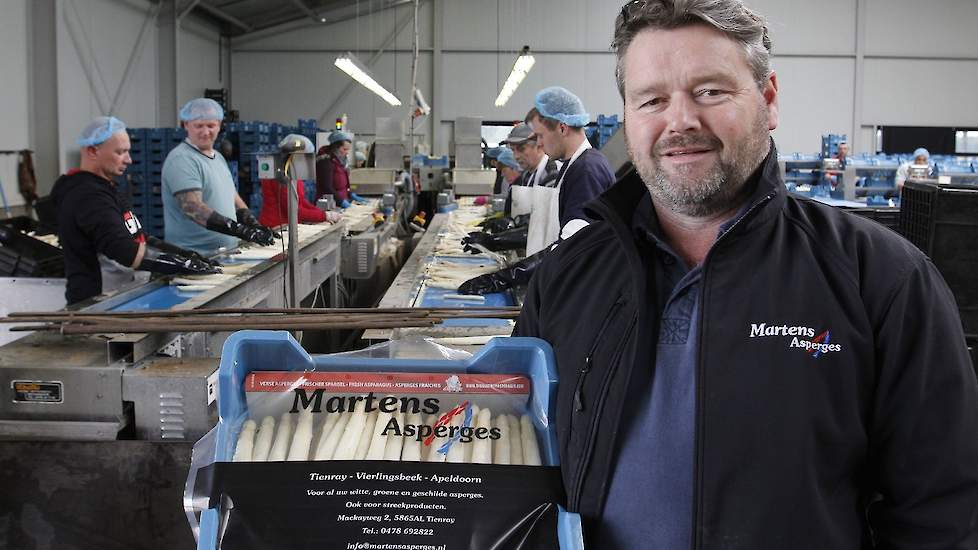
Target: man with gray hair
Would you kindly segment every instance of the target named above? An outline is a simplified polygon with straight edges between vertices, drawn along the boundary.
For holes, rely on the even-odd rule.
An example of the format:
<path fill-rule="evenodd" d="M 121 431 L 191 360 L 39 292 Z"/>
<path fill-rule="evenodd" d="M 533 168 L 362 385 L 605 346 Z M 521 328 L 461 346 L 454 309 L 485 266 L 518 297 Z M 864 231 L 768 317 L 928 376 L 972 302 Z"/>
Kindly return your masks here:
<path fill-rule="evenodd" d="M 624 130 L 634 168 L 584 211 L 594 220 L 552 252 L 533 278 L 514 335 L 542 337 L 553 345 L 559 376 L 556 423 L 568 509 L 580 513 L 590 548 L 699 549 L 978 548 L 978 388 L 953 298 L 936 268 L 913 245 L 875 223 L 785 192 L 770 131 L 779 124 L 778 79 L 769 66 L 771 44 L 763 18 L 736 0 L 636 0 L 625 5 L 616 21 L 617 78 L 624 105 Z"/>

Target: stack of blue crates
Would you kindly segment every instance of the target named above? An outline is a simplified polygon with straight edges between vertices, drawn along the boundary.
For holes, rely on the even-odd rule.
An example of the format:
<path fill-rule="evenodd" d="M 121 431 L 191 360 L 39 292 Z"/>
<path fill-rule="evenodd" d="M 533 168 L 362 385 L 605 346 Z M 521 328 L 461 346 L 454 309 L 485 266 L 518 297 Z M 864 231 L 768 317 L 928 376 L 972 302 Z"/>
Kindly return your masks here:
<path fill-rule="evenodd" d="M 621 125 L 617 114 L 608 116 L 599 114 L 597 118 L 597 141 L 599 149 L 604 147 Z"/>
<path fill-rule="evenodd" d="M 164 218 L 161 193 L 162 165 L 168 153 L 186 139 L 186 131 L 181 128 L 127 128 L 131 144 L 130 155 L 133 161 L 119 181 L 119 191 L 129 199 L 132 210 L 140 220 L 147 234 L 162 238 Z M 226 124 L 224 132 L 218 136 L 216 143 L 220 144 L 225 139 L 237 142 L 236 157 L 228 163 L 236 189 L 257 217 L 260 211 L 262 200 L 260 183 L 257 176 L 258 170 L 257 154 L 273 153 L 279 140 L 291 133 L 305 135 L 315 143 L 317 128 L 316 119 L 299 119 L 299 126 L 288 126 L 275 123 L 257 122 L 234 122 Z M 312 202 L 315 198 L 315 183 L 305 189 L 306 195 Z"/>

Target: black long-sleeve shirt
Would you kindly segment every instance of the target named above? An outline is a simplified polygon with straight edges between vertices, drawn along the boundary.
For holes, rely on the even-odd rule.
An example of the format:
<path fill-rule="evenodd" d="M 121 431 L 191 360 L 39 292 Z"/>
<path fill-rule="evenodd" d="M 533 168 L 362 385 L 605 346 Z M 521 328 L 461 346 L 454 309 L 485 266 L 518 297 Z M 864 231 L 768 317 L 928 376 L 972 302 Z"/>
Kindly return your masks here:
<path fill-rule="evenodd" d="M 127 202 L 119 196 L 115 184 L 90 172 L 82 171 L 72 171 L 57 180 L 51 194 L 57 211 L 58 235 L 64 254 L 65 272 L 67 279 L 66 299 L 69 305 L 102 293 L 102 282 L 98 253 L 126 266 L 132 265 L 137 255 L 139 244 L 146 241 L 139 219 L 131 211 Z"/>

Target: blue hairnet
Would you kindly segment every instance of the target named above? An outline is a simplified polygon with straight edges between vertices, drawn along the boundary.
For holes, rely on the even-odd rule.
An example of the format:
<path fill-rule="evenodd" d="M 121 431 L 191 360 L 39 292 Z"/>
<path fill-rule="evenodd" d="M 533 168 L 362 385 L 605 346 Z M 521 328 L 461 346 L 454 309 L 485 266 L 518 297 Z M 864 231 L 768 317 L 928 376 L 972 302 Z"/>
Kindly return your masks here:
<path fill-rule="evenodd" d="M 359 151 L 355 151 L 354 155 L 354 159 L 357 161 L 367 161 L 366 156 L 363 152 L 358 150 Z"/>
<path fill-rule="evenodd" d="M 224 109 L 214 100 L 207 98 L 197 98 L 191 100 L 184 105 L 179 114 L 180 120 L 186 122 L 198 120 L 224 120 Z"/>
<path fill-rule="evenodd" d="M 925 156 L 929 161 L 929 152 L 927 149 L 923 148 L 919 148 L 914 151 L 913 156 L 915 158 L 919 156 Z"/>
<path fill-rule="evenodd" d="M 126 126 L 122 121 L 117 118 L 109 116 L 99 116 L 92 120 L 89 124 L 84 127 L 77 140 L 77 144 L 81 147 L 96 146 L 108 140 L 114 133 L 125 130 Z"/>
<path fill-rule="evenodd" d="M 513 153 L 510 149 L 506 148 L 498 155 L 497 159 L 497 163 L 507 166 L 515 170 L 519 170 L 520 168 L 518 163 Z"/>
<path fill-rule="evenodd" d="M 335 131 L 330 134 L 328 138 L 328 143 L 331 145 L 343 141 L 348 141 L 352 143 L 354 137 L 350 133 L 342 131 Z"/>
<path fill-rule="evenodd" d="M 583 103 L 578 97 L 563 87 L 555 86 L 543 89 L 535 95 L 534 105 L 542 117 L 554 119 L 571 127 L 584 127 L 590 122 L 590 116 L 585 110 Z"/>
<path fill-rule="evenodd" d="M 484 152 L 486 156 L 492 159 L 498 159 L 500 155 L 503 151 L 509 149 L 505 147 L 493 147 L 488 149 Z"/>

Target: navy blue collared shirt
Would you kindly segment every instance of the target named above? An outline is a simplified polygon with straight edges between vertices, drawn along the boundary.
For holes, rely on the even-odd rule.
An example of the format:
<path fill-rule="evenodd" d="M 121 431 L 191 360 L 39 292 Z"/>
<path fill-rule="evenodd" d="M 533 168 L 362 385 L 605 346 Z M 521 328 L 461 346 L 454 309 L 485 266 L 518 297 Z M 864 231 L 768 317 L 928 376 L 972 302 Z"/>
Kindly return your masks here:
<path fill-rule="evenodd" d="M 695 457 L 696 378 L 702 272 L 701 264 L 689 269 L 661 235 L 650 197 L 646 195 L 636 209 L 632 226 L 638 242 L 658 250 L 648 267 L 654 271 L 658 310 L 650 313 L 659 320 L 655 365 L 650 387 L 638 389 L 624 421 L 619 451 L 596 541 L 601 549 L 685 549 L 691 546 Z M 737 215 L 720 227 L 720 236 L 749 210 L 745 206 Z"/>

